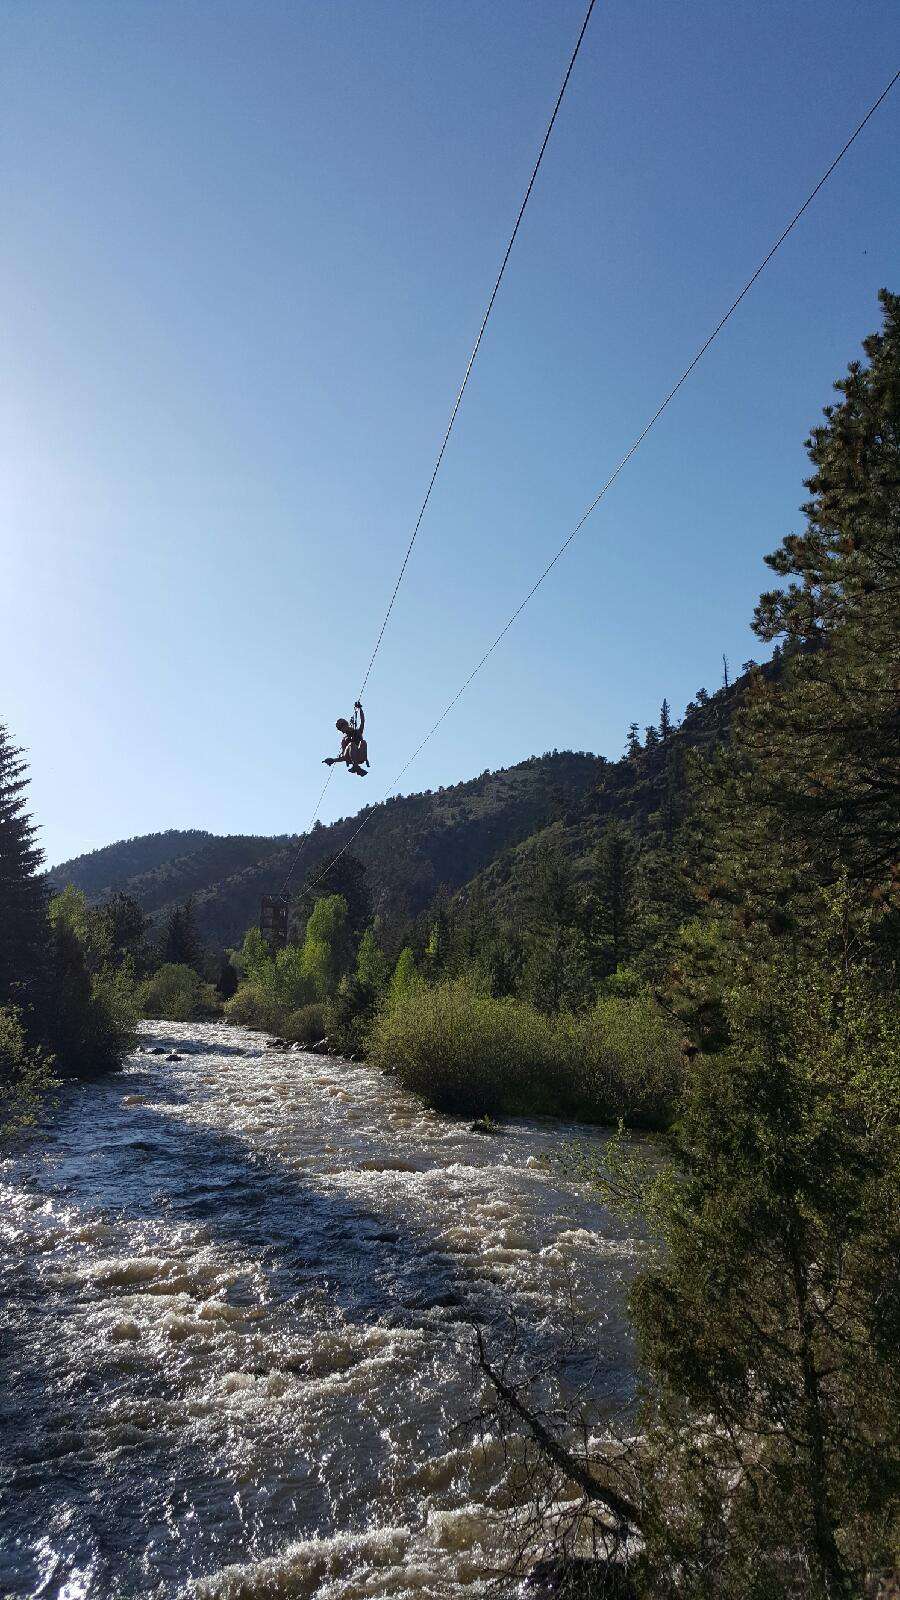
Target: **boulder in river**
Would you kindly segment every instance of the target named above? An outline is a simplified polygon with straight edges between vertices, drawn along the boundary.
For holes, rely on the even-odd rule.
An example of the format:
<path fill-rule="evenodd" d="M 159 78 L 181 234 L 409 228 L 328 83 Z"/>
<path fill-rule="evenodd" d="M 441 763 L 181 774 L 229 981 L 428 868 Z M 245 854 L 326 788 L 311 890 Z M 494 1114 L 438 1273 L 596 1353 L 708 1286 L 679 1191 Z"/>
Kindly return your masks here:
<path fill-rule="evenodd" d="M 482 1115 L 474 1120 L 470 1127 L 470 1132 L 487 1135 L 497 1135 L 502 1133 L 502 1127 L 487 1115 Z"/>

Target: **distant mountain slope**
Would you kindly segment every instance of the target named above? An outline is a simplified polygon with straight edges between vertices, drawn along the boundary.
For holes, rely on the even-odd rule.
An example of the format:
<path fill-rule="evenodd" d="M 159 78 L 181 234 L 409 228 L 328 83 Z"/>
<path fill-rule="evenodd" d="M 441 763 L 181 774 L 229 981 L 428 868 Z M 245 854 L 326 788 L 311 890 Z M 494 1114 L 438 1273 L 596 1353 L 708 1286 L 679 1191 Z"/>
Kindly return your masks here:
<path fill-rule="evenodd" d="M 205 830 L 177 830 L 173 829 L 120 841 L 63 862 L 51 868 L 47 875 L 54 887 L 71 884 L 85 892 L 90 899 L 99 899 L 116 889 L 122 888 L 127 880 L 138 875 L 150 872 L 177 857 L 195 850 L 215 836 Z"/>
<path fill-rule="evenodd" d="M 291 890 L 299 890 L 308 874 L 324 866 L 347 843 L 365 816 L 367 824 L 349 848 L 366 864 L 373 908 L 390 917 L 414 915 L 425 907 L 441 884 L 456 891 L 504 851 L 567 812 L 594 788 L 606 763 L 589 753 L 553 752 L 439 791 L 394 798 L 326 827 L 318 825 L 302 840 L 170 832 L 125 842 L 54 867 L 48 877 L 57 886 L 71 881 L 99 900 L 118 888 L 134 896 L 154 921 L 162 920 L 170 908 L 193 893 L 200 930 L 208 944 L 219 947 L 239 942 L 247 928 L 258 919 L 260 895 L 279 891 L 300 844 Z"/>
<path fill-rule="evenodd" d="M 691 804 L 687 773 L 690 752 L 707 751 L 728 741 L 733 716 L 746 697 L 750 674 L 744 673 L 729 686 L 690 706 L 682 722 L 673 728 L 667 740 L 653 743 L 616 762 L 600 762 L 597 781 L 578 803 L 497 856 L 459 890 L 460 901 L 475 894 L 498 920 L 515 921 L 519 896 L 530 894 L 533 878 L 532 868 L 539 851 L 547 847 L 569 859 L 576 878 L 588 878 L 594 870 L 593 856 L 605 828 L 613 820 L 625 824 L 638 842 L 661 843 L 670 828 L 676 828 L 689 812 Z M 756 669 L 768 679 L 780 675 L 786 658 L 779 657 Z"/>
<path fill-rule="evenodd" d="M 290 887 L 298 891 L 308 875 L 325 866 L 346 845 L 366 865 L 373 910 L 390 919 L 414 916 L 428 904 L 439 887 L 460 888 L 502 852 L 569 810 L 592 790 L 605 763 L 587 753 L 555 752 L 434 792 L 395 798 L 326 827 L 318 826 L 302 840 Z M 200 928 L 209 944 L 234 944 L 258 917 L 260 895 L 279 892 L 298 847 L 295 843 L 197 894 L 195 902 Z M 367 823 L 357 839 L 350 840 L 366 815 Z"/>
<path fill-rule="evenodd" d="M 291 841 L 289 836 L 210 836 L 202 847 L 163 863 L 159 867 L 127 879 L 124 890 L 136 900 L 150 917 L 208 889 L 210 885 L 225 881 L 273 856 L 280 856 Z"/>

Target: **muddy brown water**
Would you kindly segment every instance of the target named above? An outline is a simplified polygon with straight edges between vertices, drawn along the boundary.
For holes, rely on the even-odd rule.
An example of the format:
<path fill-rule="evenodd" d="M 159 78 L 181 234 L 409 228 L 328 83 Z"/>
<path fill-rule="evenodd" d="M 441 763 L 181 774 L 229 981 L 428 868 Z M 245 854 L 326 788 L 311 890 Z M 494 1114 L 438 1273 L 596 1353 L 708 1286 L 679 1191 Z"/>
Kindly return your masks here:
<path fill-rule="evenodd" d="M 79 1600 L 322 1596 L 324 1600 L 517 1593 L 513 1580 L 491 1587 L 520 1517 L 514 1471 L 492 1425 L 465 1426 L 483 1398 L 471 1360 L 475 1328 L 498 1341 L 512 1314 L 527 1355 L 549 1362 L 562 1388 L 586 1392 L 598 1421 L 630 1399 L 633 1373 L 621 1298 L 639 1251 L 636 1241 L 566 1178 L 554 1157 L 572 1136 L 601 1141 L 603 1133 L 549 1122 L 515 1120 L 497 1137 L 428 1110 L 375 1070 L 331 1058 L 271 1050 L 259 1035 L 218 1024 L 148 1025 L 142 1043 L 180 1051 L 180 1062 L 137 1052 L 117 1078 L 67 1089 L 46 1132 L 0 1162 L 2 1229 L 0 1293 L 4 1372 L 0 1404 L 0 1595 Z M 583 1346 L 572 1345 L 567 1306 L 578 1306 Z"/>

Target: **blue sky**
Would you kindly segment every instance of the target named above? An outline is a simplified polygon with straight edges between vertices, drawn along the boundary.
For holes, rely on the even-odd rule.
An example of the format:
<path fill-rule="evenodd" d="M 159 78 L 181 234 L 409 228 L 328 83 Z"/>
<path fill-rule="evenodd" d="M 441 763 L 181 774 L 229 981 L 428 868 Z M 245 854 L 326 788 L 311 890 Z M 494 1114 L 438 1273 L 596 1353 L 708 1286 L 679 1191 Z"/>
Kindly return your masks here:
<path fill-rule="evenodd" d="M 6 5 L 0 19 L 2 521 L 0 525 L 0 714 L 31 755 L 33 807 L 50 861 L 132 834 L 177 826 L 270 833 L 306 826 L 339 714 L 348 713 L 377 632 L 463 369 L 584 10 L 582 0 L 388 0 L 333 4 L 176 0 Z M 597 5 L 368 691 L 371 777 L 335 776 L 322 814 L 326 822 L 380 796 L 895 67 L 900 30 L 895 0 L 604 2 Z M 760 650 L 747 625 L 766 574 L 761 557 L 800 521 L 805 438 L 838 375 L 877 321 L 877 288 L 900 283 L 900 90 L 895 90 L 585 530 L 402 784 L 431 788 L 557 746 L 620 754 L 629 721 L 651 722 L 665 694 L 678 714 L 699 685 L 718 686 L 723 650 L 734 665 Z"/>

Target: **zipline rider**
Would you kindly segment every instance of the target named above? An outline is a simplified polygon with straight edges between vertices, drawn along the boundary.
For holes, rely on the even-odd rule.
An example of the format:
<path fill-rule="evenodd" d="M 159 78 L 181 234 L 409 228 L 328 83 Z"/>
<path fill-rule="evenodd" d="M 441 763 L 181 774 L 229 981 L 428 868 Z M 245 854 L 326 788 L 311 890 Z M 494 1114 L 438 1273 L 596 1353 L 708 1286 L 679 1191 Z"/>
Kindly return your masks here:
<path fill-rule="evenodd" d="M 367 743 L 364 737 L 365 717 L 361 703 L 357 701 L 354 706 L 354 714 L 350 721 L 342 717 L 337 719 L 336 727 L 343 737 L 339 757 L 324 758 L 323 764 L 331 766 L 343 762 L 353 774 L 362 777 L 369 775 L 365 769 L 369 767 Z"/>

